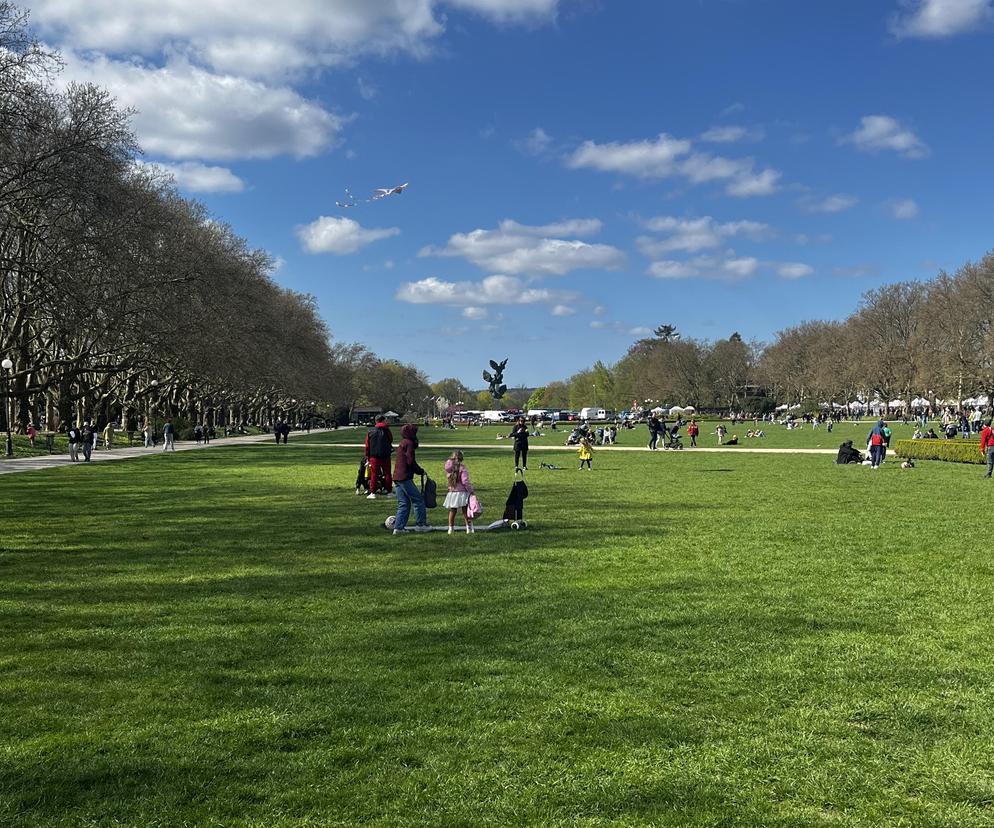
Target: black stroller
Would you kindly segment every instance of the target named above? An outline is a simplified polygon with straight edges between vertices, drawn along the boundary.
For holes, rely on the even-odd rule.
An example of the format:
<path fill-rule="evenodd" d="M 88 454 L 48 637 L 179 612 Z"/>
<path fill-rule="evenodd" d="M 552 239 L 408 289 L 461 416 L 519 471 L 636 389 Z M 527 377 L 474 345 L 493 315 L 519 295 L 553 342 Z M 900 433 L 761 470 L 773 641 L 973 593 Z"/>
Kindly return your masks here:
<path fill-rule="evenodd" d="M 681 440 L 679 436 L 679 426 L 675 426 L 667 432 L 667 439 L 663 445 L 663 449 L 680 450 L 684 448 Z"/>
<path fill-rule="evenodd" d="M 567 446 L 578 445 L 582 438 L 589 435 L 589 430 L 584 424 L 573 428 L 565 443 Z"/>

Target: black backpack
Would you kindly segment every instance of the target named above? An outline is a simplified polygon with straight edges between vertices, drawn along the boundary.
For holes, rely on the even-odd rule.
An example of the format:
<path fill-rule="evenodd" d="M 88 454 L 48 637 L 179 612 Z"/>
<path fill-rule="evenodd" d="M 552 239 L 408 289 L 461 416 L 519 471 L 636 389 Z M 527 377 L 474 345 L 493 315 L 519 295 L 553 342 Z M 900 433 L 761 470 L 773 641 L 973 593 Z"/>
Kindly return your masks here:
<path fill-rule="evenodd" d="M 379 459 L 389 459 L 391 447 L 389 438 L 384 428 L 373 428 L 368 433 L 369 456 Z"/>
<path fill-rule="evenodd" d="M 437 487 L 435 482 L 429 477 L 422 475 L 422 487 L 421 492 L 427 509 L 432 509 L 437 507 Z"/>

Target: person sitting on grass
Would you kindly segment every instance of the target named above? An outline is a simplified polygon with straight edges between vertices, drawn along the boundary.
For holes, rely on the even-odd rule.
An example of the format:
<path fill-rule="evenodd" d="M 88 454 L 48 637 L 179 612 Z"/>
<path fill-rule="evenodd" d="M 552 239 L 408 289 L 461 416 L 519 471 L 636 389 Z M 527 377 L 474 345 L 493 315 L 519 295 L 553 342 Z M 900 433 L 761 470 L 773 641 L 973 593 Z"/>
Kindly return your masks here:
<path fill-rule="evenodd" d="M 937 434 L 934 429 L 930 427 L 925 437 L 927 439 L 939 439 Z"/>
<path fill-rule="evenodd" d="M 738 445 L 738 439 L 737 435 L 733 434 L 731 438 L 724 445 L 731 446 Z"/>
<path fill-rule="evenodd" d="M 924 438 L 924 435 L 920 427 L 916 427 L 911 439 L 918 440 Z"/>

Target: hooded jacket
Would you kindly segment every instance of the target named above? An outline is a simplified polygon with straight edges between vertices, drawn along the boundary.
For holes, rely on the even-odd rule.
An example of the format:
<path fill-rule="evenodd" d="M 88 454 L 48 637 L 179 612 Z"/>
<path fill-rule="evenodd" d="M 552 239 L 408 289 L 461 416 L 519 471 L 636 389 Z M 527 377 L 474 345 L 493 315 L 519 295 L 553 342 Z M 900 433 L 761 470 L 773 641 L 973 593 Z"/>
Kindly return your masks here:
<path fill-rule="evenodd" d="M 421 475 L 425 474 L 423 468 L 419 466 L 416 460 L 415 452 L 418 445 L 417 436 L 418 427 L 413 424 L 407 424 L 402 427 L 401 433 L 402 439 L 398 447 L 396 455 L 396 462 L 393 477 L 395 483 L 412 479 L 415 474 Z"/>
<path fill-rule="evenodd" d="M 869 433 L 867 440 L 868 444 L 877 446 L 884 445 L 884 434 L 883 432 L 884 422 L 881 418 L 874 426 Z"/>

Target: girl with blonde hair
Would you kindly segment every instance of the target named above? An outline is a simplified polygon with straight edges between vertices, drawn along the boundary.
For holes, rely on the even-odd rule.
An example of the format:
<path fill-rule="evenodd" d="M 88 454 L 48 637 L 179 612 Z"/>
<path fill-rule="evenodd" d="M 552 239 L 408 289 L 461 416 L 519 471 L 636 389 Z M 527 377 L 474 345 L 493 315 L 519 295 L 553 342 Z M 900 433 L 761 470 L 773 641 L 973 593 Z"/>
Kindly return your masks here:
<path fill-rule="evenodd" d="M 469 499 L 474 490 L 470 481 L 468 471 L 463 462 L 463 453 L 457 449 L 446 462 L 444 468 L 447 476 L 448 492 L 443 504 L 448 510 L 448 534 L 454 533 L 456 515 L 459 510 L 463 513 L 467 533 L 474 533 L 473 524 L 468 512 Z"/>

